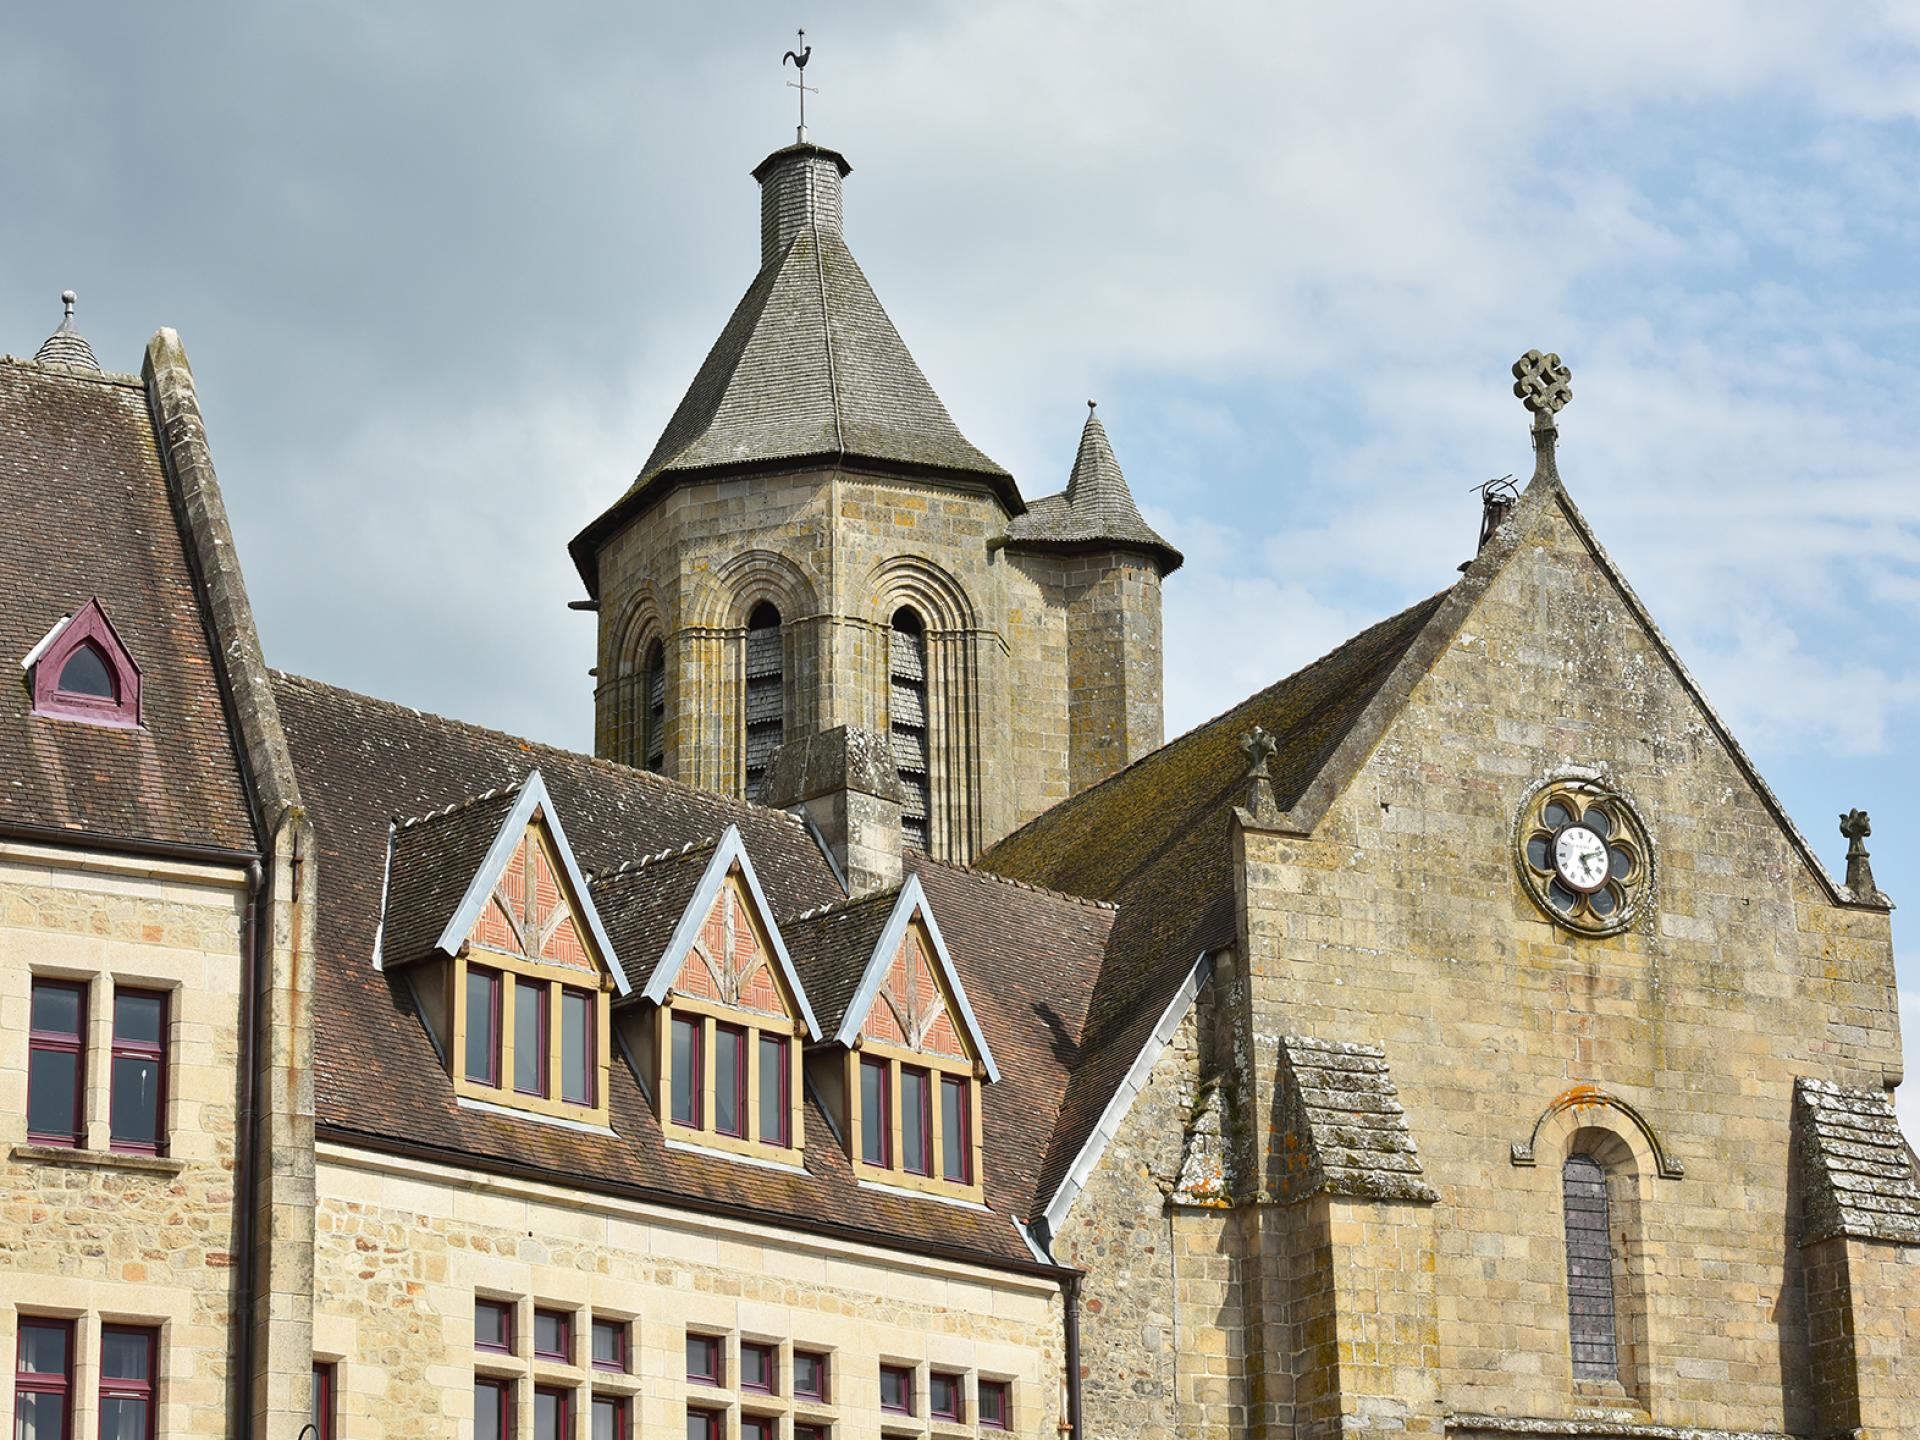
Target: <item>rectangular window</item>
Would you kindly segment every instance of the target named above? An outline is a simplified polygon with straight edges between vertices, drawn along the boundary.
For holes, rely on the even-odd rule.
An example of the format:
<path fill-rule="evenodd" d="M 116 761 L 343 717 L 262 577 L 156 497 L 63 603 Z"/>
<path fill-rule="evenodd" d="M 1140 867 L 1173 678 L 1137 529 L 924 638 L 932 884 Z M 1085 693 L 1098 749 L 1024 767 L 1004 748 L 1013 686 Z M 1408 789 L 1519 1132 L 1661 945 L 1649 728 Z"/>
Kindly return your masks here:
<path fill-rule="evenodd" d="M 940 1082 L 942 1114 L 942 1174 L 945 1179 L 962 1184 L 971 1183 L 971 1134 L 970 1083 L 967 1079 L 942 1075 Z"/>
<path fill-rule="evenodd" d="M 570 1103 L 591 1106 L 596 1103 L 596 1074 L 595 997 L 589 992 L 563 987 L 561 1017 L 562 1098 Z"/>
<path fill-rule="evenodd" d="M 35 979 L 31 986 L 28 1093 L 28 1141 L 71 1148 L 79 1145 L 84 1132 L 83 1117 L 84 1048 L 86 987 L 83 983 Z"/>
<path fill-rule="evenodd" d="M 912 1367 L 882 1364 L 880 1368 L 880 1386 L 881 1408 L 883 1412 L 910 1415 L 914 1413 L 914 1371 Z"/>
<path fill-rule="evenodd" d="M 570 1396 L 567 1390 L 549 1387 L 536 1387 L 534 1394 L 534 1440 L 570 1440 L 569 1427 Z"/>
<path fill-rule="evenodd" d="M 312 1367 L 311 1420 L 316 1440 L 335 1440 L 336 1430 L 336 1366 L 330 1362 L 314 1362 Z"/>
<path fill-rule="evenodd" d="M 629 1440 L 630 1431 L 628 1403 L 625 1397 L 597 1395 L 592 1399 L 591 1416 L 591 1440 Z"/>
<path fill-rule="evenodd" d="M 594 1368 L 626 1374 L 629 1368 L 628 1351 L 628 1324 L 623 1321 L 596 1318 L 592 1323 L 592 1363 Z"/>
<path fill-rule="evenodd" d="M 744 1030 L 734 1025 L 716 1024 L 714 1031 L 715 1047 L 714 1067 L 715 1101 L 714 1129 L 718 1134 L 744 1138 L 746 1132 L 745 1100 L 746 1084 L 746 1039 Z"/>
<path fill-rule="evenodd" d="M 930 1418 L 958 1423 L 964 1417 L 964 1377 L 958 1373 L 931 1371 L 928 1390 Z"/>
<path fill-rule="evenodd" d="M 464 1066 L 467 1081 L 492 1087 L 500 1084 L 501 1020 L 501 978 L 497 971 L 471 966 L 466 971 L 466 1032 Z"/>
<path fill-rule="evenodd" d="M 503 1380 L 477 1377 L 474 1383 L 474 1440 L 512 1440 L 513 1432 L 512 1382 Z"/>
<path fill-rule="evenodd" d="M 793 1426 L 793 1440 L 830 1440 L 831 1429 L 828 1425 L 813 1423 L 804 1423 L 796 1421 Z"/>
<path fill-rule="evenodd" d="M 572 1316 L 569 1312 L 537 1309 L 534 1313 L 533 1351 L 537 1358 L 572 1363 Z"/>
<path fill-rule="evenodd" d="M 72 1431 L 73 1329 L 71 1321 L 19 1317 L 15 1377 L 15 1440 L 67 1440 Z"/>
<path fill-rule="evenodd" d="M 166 1070 L 167 996 L 161 992 L 117 989 L 114 996 L 111 1066 L 110 1136 L 112 1149 L 157 1155 L 164 1148 L 162 1126 Z"/>
<path fill-rule="evenodd" d="M 861 1158 L 868 1164 L 885 1167 L 891 1162 L 889 1065 L 887 1061 L 863 1057 L 860 1064 L 861 1110 Z"/>
<path fill-rule="evenodd" d="M 977 1422 L 981 1429 L 1007 1430 L 1011 1428 L 1010 1381 L 981 1379 L 978 1383 Z"/>
<path fill-rule="evenodd" d="M 689 1333 L 686 1339 L 686 1357 L 687 1379 L 689 1383 L 720 1387 L 724 1380 L 724 1369 L 721 1338 L 714 1336 Z"/>
<path fill-rule="evenodd" d="M 687 1423 L 686 1430 L 687 1440 L 723 1440 L 725 1412 L 689 1406 L 687 1413 Z"/>
<path fill-rule="evenodd" d="M 690 1017 L 674 1016 L 671 1023 L 671 1063 L 672 1119 L 683 1125 L 699 1128 L 702 1122 L 702 1090 L 704 1082 L 701 1050 L 702 1022 L 698 1016 Z"/>
<path fill-rule="evenodd" d="M 740 1422 L 740 1440 L 776 1440 L 777 1432 L 777 1421 L 776 1417 L 742 1414 Z"/>
<path fill-rule="evenodd" d="M 511 1354 L 513 1346 L 512 1306 L 511 1302 L 477 1299 L 475 1303 L 475 1345 L 478 1350 Z"/>
<path fill-rule="evenodd" d="M 758 1135 L 761 1142 L 784 1147 L 790 1143 L 790 1068 L 788 1042 L 785 1037 L 761 1033 L 758 1039 Z"/>
<path fill-rule="evenodd" d="M 101 1350 L 99 1440 L 154 1440 L 157 1333 L 153 1329 L 111 1325 L 102 1327 Z"/>
<path fill-rule="evenodd" d="M 547 983 L 517 978 L 514 989 L 514 1086 L 519 1093 L 545 1097 L 548 1090 L 548 988 Z"/>
<path fill-rule="evenodd" d="M 825 1404 L 829 1398 L 829 1356 L 823 1352 L 796 1349 L 793 1353 L 793 1394 L 795 1399 Z"/>
<path fill-rule="evenodd" d="M 743 1341 L 741 1345 L 739 1385 L 740 1390 L 764 1394 L 777 1394 L 777 1348 L 770 1344 Z"/>
<path fill-rule="evenodd" d="M 928 1176 L 932 1175 L 930 1076 L 926 1070 L 904 1065 L 900 1071 L 901 1087 L 902 1163 L 905 1170 L 916 1175 Z"/>

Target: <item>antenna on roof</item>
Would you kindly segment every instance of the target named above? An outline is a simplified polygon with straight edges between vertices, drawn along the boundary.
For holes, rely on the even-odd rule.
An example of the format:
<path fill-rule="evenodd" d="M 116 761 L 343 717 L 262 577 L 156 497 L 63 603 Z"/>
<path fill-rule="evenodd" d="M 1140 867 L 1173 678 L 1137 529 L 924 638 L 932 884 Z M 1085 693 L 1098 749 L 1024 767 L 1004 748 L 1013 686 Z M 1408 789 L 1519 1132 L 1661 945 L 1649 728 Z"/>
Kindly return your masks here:
<path fill-rule="evenodd" d="M 793 62 L 798 73 L 798 81 L 787 82 L 788 88 L 799 90 L 799 122 L 796 133 L 796 143 L 806 144 L 805 97 L 807 93 L 819 93 L 818 88 L 805 85 L 805 70 L 810 58 L 812 48 L 805 43 L 805 32 L 803 28 L 798 31 L 800 49 L 787 51 L 783 57 L 783 69 L 787 62 Z"/>
<path fill-rule="evenodd" d="M 1517 502 L 1520 487 L 1515 477 L 1511 474 L 1486 481 L 1470 489 L 1481 495 L 1483 504 L 1482 522 L 1476 553 L 1483 549 Z"/>

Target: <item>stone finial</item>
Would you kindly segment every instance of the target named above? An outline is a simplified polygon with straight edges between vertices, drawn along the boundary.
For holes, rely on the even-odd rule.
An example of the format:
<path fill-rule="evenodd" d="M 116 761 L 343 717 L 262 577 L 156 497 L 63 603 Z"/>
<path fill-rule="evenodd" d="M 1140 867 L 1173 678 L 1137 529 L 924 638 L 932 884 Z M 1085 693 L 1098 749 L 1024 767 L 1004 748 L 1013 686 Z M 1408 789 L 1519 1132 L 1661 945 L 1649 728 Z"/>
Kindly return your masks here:
<path fill-rule="evenodd" d="M 1240 744 L 1248 759 L 1248 792 L 1246 808 L 1257 822 L 1272 822 L 1279 818 L 1280 811 L 1270 778 L 1269 763 L 1277 752 L 1278 743 L 1272 735 L 1256 725 L 1241 737 Z"/>
<path fill-rule="evenodd" d="M 1864 842 L 1871 833 L 1869 813 L 1856 807 L 1840 816 L 1840 834 L 1848 841 L 1846 877 L 1846 885 L 1856 900 L 1873 901 L 1885 899 L 1875 884 L 1870 865 L 1870 856 Z"/>
<path fill-rule="evenodd" d="M 1557 475 L 1554 445 L 1557 433 L 1554 417 L 1572 399 L 1570 370 L 1557 354 L 1530 349 L 1510 367 L 1514 378 L 1513 392 L 1534 416 L 1532 432 L 1536 456 L 1536 478 Z"/>
<path fill-rule="evenodd" d="M 68 289 L 62 292 L 62 299 L 64 310 L 64 317 L 63 324 L 70 327 L 73 321 L 77 299 L 77 295 L 75 291 Z"/>

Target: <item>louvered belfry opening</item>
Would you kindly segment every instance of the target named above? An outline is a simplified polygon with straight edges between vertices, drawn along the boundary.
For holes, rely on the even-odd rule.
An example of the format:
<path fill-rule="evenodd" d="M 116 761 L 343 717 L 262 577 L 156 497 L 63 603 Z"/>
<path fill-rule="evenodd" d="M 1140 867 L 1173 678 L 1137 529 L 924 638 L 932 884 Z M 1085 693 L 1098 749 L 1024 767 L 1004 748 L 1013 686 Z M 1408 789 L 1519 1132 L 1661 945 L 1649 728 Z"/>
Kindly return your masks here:
<path fill-rule="evenodd" d="M 1563 1166 L 1563 1198 L 1567 1252 L 1569 1308 L 1573 1374 L 1578 1380 L 1614 1380 L 1619 1376 L 1615 1305 L 1614 1272 L 1606 1168 L 1590 1155 L 1573 1154 Z"/>
<path fill-rule="evenodd" d="M 783 742 L 784 718 L 784 648 L 780 613 L 771 603 L 761 602 L 749 616 L 746 644 L 745 712 L 746 790 L 749 799 L 758 799 L 771 758 Z"/>
<path fill-rule="evenodd" d="M 904 794 L 901 822 L 903 842 L 921 851 L 929 848 L 931 797 L 927 716 L 926 641 L 924 626 L 913 610 L 903 608 L 893 615 L 890 632 L 889 675 L 889 719 L 895 763 Z"/>
<path fill-rule="evenodd" d="M 656 639 L 648 649 L 643 670 L 643 683 L 645 688 L 644 767 L 653 773 L 664 773 L 665 703 L 666 674 L 663 644 Z"/>

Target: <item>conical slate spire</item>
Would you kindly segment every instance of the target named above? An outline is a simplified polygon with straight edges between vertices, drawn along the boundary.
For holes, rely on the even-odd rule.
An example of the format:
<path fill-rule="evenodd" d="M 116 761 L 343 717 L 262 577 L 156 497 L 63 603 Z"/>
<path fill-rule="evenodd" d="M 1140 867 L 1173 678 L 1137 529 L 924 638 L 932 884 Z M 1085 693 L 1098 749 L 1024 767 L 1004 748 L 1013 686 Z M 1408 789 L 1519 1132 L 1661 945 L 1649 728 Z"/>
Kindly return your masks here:
<path fill-rule="evenodd" d="M 38 363 L 52 363 L 102 373 L 102 368 L 88 342 L 75 328 L 74 314 L 77 296 L 73 290 L 63 291 L 64 318 L 58 329 L 44 341 L 33 358 Z"/>
<path fill-rule="evenodd" d="M 1016 517 L 1009 529 L 1009 543 L 1027 547 L 1069 548 L 1083 550 L 1110 548 L 1144 550 L 1155 557 L 1164 576 L 1180 566 L 1184 557 L 1143 520 L 1096 410 L 1096 402 L 1091 401 L 1066 491 L 1032 501 L 1026 514 Z"/>

